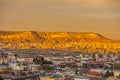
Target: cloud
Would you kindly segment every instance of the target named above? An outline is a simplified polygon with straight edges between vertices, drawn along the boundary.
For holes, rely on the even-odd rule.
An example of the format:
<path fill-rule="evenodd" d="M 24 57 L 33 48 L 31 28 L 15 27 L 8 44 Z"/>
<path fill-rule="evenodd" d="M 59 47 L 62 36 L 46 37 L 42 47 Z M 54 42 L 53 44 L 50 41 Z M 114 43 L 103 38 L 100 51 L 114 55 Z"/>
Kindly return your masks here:
<path fill-rule="evenodd" d="M 43 3 L 50 3 L 59 2 L 63 2 L 65 0 L 0 0 L 1 3 L 21 3 L 30 4 Z"/>
<path fill-rule="evenodd" d="M 74 4 L 78 4 L 86 6 L 89 6 L 87 7 L 91 6 L 99 8 L 120 8 L 120 7 L 119 3 L 120 5 L 120 0 L 66 0 L 65 2 Z"/>
<path fill-rule="evenodd" d="M 83 6 L 88 7 L 92 6 L 90 7 L 104 8 L 120 8 L 120 4 L 119 6 L 120 2 L 120 0 L 0 0 L 0 3 L 4 3 L 2 2 L 7 3 L 5 2 L 10 3 L 16 3 L 29 4 L 39 4 L 52 3 L 54 4 L 59 3 L 64 3 L 73 4 L 77 4 Z"/>

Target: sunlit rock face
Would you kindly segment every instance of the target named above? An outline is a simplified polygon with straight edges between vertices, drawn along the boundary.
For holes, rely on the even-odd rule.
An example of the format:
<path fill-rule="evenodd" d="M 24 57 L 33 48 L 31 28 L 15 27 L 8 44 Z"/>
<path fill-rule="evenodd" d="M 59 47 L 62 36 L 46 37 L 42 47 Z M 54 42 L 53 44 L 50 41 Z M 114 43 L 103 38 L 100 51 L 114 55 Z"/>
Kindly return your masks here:
<path fill-rule="evenodd" d="M 99 34 L 90 32 L 88 33 L 89 32 L 84 33 L 72 32 L 44 32 L 28 31 L 0 31 L 0 43 L 3 43 L 4 45 L 5 46 L 0 45 L 3 47 L 13 49 L 32 49 L 30 48 L 35 49 L 59 49 L 73 51 L 90 52 L 114 52 L 116 53 L 120 51 L 120 41 L 111 40 L 106 38 Z"/>

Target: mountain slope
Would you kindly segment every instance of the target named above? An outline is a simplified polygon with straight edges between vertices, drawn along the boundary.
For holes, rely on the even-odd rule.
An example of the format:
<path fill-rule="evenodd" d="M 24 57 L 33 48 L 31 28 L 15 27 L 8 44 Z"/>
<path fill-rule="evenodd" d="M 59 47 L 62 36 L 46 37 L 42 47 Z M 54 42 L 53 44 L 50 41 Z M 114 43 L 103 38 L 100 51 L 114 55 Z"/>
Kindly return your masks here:
<path fill-rule="evenodd" d="M 88 33 L 69 32 L 44 32 L 28 31 L 0 31 L 0 43 L 2 43 L 5 45 L 1 47 L 8 48 L 16 49 L 14 48 L 26 49 L 33 48 L 37 49 L 42 48 L 49 49 L 47 48 L 55 49 L 59 49 L 70 50 L 86 52 L 119 52 L 120 50 L 120 41 L 111 40 L 106 38 L 99 34 L 90 32 Z"/>

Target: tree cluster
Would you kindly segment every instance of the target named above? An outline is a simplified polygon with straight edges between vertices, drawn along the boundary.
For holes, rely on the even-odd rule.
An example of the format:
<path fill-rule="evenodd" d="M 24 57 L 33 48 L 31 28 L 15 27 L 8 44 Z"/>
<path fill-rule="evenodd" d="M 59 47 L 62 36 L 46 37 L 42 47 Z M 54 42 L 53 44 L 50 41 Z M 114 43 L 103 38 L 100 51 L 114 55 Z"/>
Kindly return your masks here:
<path fill-rule="evenodd" d="M 114 72 L 112 71 L 107 70 L 107 71 L 104 77 L 107 78 L 111 76 L 114 76 Z"/>

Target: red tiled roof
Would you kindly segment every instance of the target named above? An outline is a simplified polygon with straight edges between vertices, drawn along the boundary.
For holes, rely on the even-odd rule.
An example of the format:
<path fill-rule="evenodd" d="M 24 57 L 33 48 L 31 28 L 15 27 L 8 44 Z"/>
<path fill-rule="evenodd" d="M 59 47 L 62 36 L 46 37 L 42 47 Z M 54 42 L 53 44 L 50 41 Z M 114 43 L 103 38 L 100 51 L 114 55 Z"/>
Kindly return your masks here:
<path fill-rule="evenodd" d="M 88 75 L 99 76 L 103 75 L 102 74 L 98 72 L 92 71 L 87 72 Z"/>

